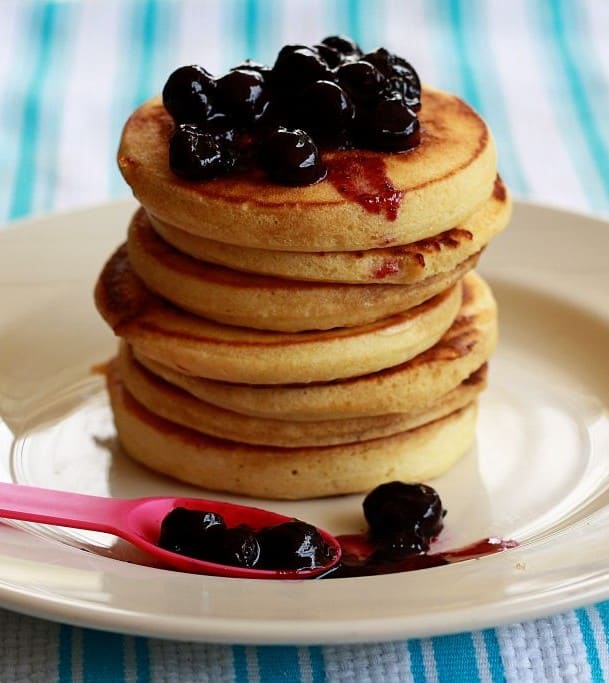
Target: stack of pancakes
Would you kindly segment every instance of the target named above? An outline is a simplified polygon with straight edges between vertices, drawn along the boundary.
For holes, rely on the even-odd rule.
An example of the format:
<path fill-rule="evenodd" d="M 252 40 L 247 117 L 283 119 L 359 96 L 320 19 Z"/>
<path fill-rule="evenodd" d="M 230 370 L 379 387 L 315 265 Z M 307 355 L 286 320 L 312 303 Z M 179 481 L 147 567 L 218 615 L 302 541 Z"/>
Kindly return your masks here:
<path fill-rule="evenodd" d="M 422 94 L 420 146 L 404 154 L 390 154 L 357 150 L 327 152 L 328 178 L 315 185 L 297 188 L 274 185 L 256 170 L 198 183 L 177 179 L 168 166 L 167 143 L 173 123 L 158 98 L 143 105 L 127 120 L 119 152 L 119 165 L 141 206 L 132 218 L 127 239 L 105 266 L 95 290 L 99 312 L 122 340 L 118 357 L 111 365 L 108 384 L 119 437 L 127 454 L 150 468 L 205 488 L 269 498 L 304 498 L 363 491 L 389 480 L 423 481 L 445 472 L 470 446 L 474 437 L 477 397 L 486 384 L 486 363 L 497 341 L 497 310 L 488 286 L 473 270 L 484 247 L 508 222 L 511 201 L 497 173 L 494 145 L 486 124 L 455 96 L 429 89 Z M 394 212 L 381 202 L 388 187 L 399 204 Z"/>

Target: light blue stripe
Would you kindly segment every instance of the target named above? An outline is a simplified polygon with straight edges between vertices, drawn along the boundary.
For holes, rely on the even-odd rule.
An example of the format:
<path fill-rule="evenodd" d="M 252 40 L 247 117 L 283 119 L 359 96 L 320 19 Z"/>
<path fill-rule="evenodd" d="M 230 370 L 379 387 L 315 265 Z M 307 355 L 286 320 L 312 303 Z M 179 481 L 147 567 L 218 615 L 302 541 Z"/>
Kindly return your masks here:
<path fill-rule="evenodd" d="M 154 74 L 154 69 L 150 66 L 154 64 L 157 35 L 157 2 L 154 0 L 147 0 L 144 4 L 144 8 L 141 18 L 141 27 L 135 27 L 135 40 L 139 41 L 140 49 L 140 53 L 137 60 L 138 66 L 138 71 L 136 81 L 136 87 L 133 100 L 134 108 L 140 105 L 154 94 L 152 85 Z"/>
<path fill-rule="evenodd" d="M 235 65 L 241 62 L 248 57 L 253 58 L 245 52 L 244 32 L 245 28 L 243 12 L 245 8 L 244 3 L 237 0 L 227 0 L 222 6 L 223 9 L 220 23 L 223 28 L 223 34 L 225 37 L 225 43 L 222 52 L 223 61 L 221 69 L 226 70 Z"/>
<path fill-rule="evenodd" d="M 112 138 L 118 141 L 125 122 L 134 109 L 145 101 L 151 93 L 151 85 L 150 67 L 154 51 L 156 4 L 153 0 L 139 0 L 131 3 L 131 16 L 121 21 L 121 25 L 127 28 L 119 43 L 125 51 L 118 58 L 119 70 L 116 76 L 116 97 L 113 108 Z M 116 167 L 115 150 L 109 150 L 109 167 L 111 171 L 110 188 L 112 195 L 127 194 L 127 188 Z"/>
<path fill-rule="evenodd" d="M 548 91 L 547 96 L 557 105 L 551 108 L 557 119 L 557 125 L 565 137 L 565 148 L 570 156 L 580 183 L 590 208 L 597 211 L 606 211 L 609 207 L 609 202 L 605 199 L 606 188 L 592 157 L 589 147 L 589 134 L 585 133 L 589 122 L 582 119 L 581 105 L 577 101 L 576 87 L 574 88 L 573 78 L 569 76 L 567 58 L 561 48 L 562 38 L 556 35 L 557 28 L 554 15 L 547 1 L 526 6 L 530 9 L 531 24 L 536 29 L 531 38 L 532 45 L 537 47 L 544 64 L 544 81 Z"/>
<path fill-rule="evenodd" d="M 513 137 L 506 111 L 507 107 L 501 89 L 497 85 L 499 77 L 492 59 L 492 51 L 486 39 L 488 33 L 486 17 L 486 4 L 475 0 L 470 0 L 466 3 L 461 0 L 451 0 L 448 4 L 450 23 L 454 37 L 455 55 L 459 65 L 465 99 L 486 118 L 496 138 L 499 154 L 499 165 L 505 178 L 512 189 L 520 195 L 529 195 L 529 187 L 522 165 L 517 157 L 513 143 Z M 484 55 L 484 59 L 480 59 L 480 55 Z"/>
<path fill-rule="evenodd" d="M 106 681 L 114 683 L 119 683 L 125 680 L 124 639 L 122 635 L 83 629 L 82 638 L 83 683 L 100 683 L 100 681 Z"/>
<path fill-rule="evenodd" d="M 480 680 L 474 643 L 470 633 L 460 634 L 433 638 L 432 642 L 435 659 L 435 664 L 439 683 L 453 683 L 457 681 L 464 681 L 470 683 Z"/>
<path fill-rule="evenodd" d="M 38 96 L 40 85 L 45 79 L 47 67 L 53 47 L 53 33 L 55 25 L 56 9 L 53 3 L 47 3 L 36 8 L 32 29 L 38 37 L 34 42 L 33 47 L 35 54 L 32 71 L 25 79 L 27 85 L 24 95 L 25 99 L 20 130 L 19 154 L 16 174 L 8 216 L 12 219 L 24 216 L 32 211 L 34 180 L 36 165 L 36 156 L 39 139 L 40 101 Z"/>
<path fill-rule="evenodd" d="M 426 675 L 422 650 L 421 643 L 419 640 L 412 640 L 407 642 L 407 645 L 410 663 L 410 669 L 413 681 L 413 683 L 426 683 L 427 680 Z"/>
<path fill-rule="evenodd" d="M 322 648 L 318 646 L 308 648 L 310 664 L 311 664 L 311 677 L 312 683 L 324 683 L 326 680 L 326 675 L 325 662 Z"/>
<path fill-rule="evenodd" d="M 249 683 L 246 649 L 242 646 L 233 646 L 232 649 L 233 661 L 234 677 L 235 683 Z"/>
<path fill-rule="evenodd" d="M 585 609 L 580 609 L 575 611 L 582 637 L 585 646 L 587 658 L 592 677 L 592 681 L 602 683 L 603 679 L 603 674 L 590 619 Z"/>
<path fill-rule="evenodd" d="M 362 37 L 361 34 L 359 16 L 359 4 L 358 0 L 334 0 L 326 5 L 328 9 L 328 26 L 327 35 L 346 35 L 359 43 Z M 320 36 L 321 39 L 326 36 Z"/>
<path fill-rule="evenodd" d="M 148 639 L 141 637 L 136 637 L 134 640 L 136 679 L 136 683 L 150 683 L 150 667 L 149 644 Z"/>
<path fill-rule="evenodd" d="M 73 661 L 72 663 L 73 629 L 71 626 L 61 625 L 59 629 L 59 641 L 58 664 L 58 683 L 71 683 L 72 679 L 72 671 Z"/>
<path fill-rule="evenodd" d="M 505 676 L 500 647 L 496 631 L 492 629 L 489 629 L 481 631 L 486 649 L 490 672 L 493 683 L 501 683 L 505 680 Z"/>
<path fill-rule="evenodd" d="M 573 12 L 568 3 L 554 0 L 552 13 L 555 32 L 563 59 L 575 105 L 578 111 L 578 116 L 584 124 L 584 132 L 590 151 L 604 184 L 605 195 L 609 201 L 609 134 L 607 129 L 609 109 L 609 101 L 607 97 L 607 85 L 598 72 L 597 62 L 592 58 L 588 42 L 569 38 L 578 30 L 580 12 Z M 600 105 L 595 107 L 595 101 Z"/>
<path fill-rule="evenodd" d="M 21 139 L 20 128 L 23 124 L 23 110 L 25 106 L 25 100 L 29 91 L 24 85 L 35 61 L 41 15 L 39 6 L 35 7 L 31 2 L 23 2 L 17 7 L 16 32 L 20 38 L 14 44 L 14 61 L 21 68 L 10 70 L 4 82 L 0 84 L 0 151 L 0 219 L 2 223 L 8 219 L 18 159 L 21 151 L 20 145 Z"/>
<path fill-rule="evenodd" d="M 81 10 L 80 4 L 59 4 L 57 8 L 56 31 L 52 61 L 49 66 L 49 74 L 39 95 L 43 106 L 41 120 L 39 157 L 42 162 L 42 178 L 44 184 L 40 191 L 40 197 L 35 197 L 35 207 L 48 212 L 53 207 L 59 171 L 59 145 L 62 109 L 62 101 L 65 96 L 66 85 L 70 77 L 70 67 L 73 62 L 69 57 L 75 44 L 74 31 L 78 14 Z"/>
<path fill-rule="evenodd" d="M 260 647 L 256 648 L 259 673 L 259 679 L 261 682 L 274 681 L 285 681 L 291 683 L 297 683 L 301 681 L 300 668 L 300 663 L 298 655 L 298 648 L 289 646 L 282 646 L 278 647 Z"/>

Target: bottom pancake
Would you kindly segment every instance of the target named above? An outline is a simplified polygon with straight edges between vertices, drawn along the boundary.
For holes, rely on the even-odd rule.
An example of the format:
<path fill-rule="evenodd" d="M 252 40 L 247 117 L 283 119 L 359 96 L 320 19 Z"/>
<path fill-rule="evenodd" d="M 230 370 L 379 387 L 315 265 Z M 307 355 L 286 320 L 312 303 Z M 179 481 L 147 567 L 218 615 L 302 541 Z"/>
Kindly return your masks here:
<path fill-rule="evenodd" d="M 141 405 L 126 391 L 113 364 L 108 375 L 108 386 L 119 440 L 130 457 L 153 470 L 203 488 L 257 497 L 279 499 L 303 499 L 366 491 L 384 482 L 396 479 L 414 482 L 424 481 L 442 475 L 468 450 L 474 440 L 477 409 L 476 401 L 442 418 L 417 428 L 387 437 L 336 446 L 295 448 L 256 446 L 210 437 L 156 416 Z"/>

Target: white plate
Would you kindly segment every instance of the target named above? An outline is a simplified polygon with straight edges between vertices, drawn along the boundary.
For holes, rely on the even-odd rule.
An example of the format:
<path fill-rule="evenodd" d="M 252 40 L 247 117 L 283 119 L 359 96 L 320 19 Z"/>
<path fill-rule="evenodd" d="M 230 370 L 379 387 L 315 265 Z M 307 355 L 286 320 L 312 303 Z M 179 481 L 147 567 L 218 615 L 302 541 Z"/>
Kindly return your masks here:
<path fill-rule="evenodd" d="M 522 545 L 503 553 L 439 568 L 387 576 L 293 583 L 234 580 L 188 575 L 116 560 L 137 556 L 111 536 L 36 526 L 0 524 L 0 605 L 22 612 L 80 625 L 160 637 L 236 643 L 329 643 L 393 639 L 467 630 L 539 616 L 609 597 L 609 225 L 591 218 L 519 203 L 511 226 L 484 254 L 482 270 L 492 284 L 500 304 L 502 341 L 491 366 L 491 384 L 482 401 L 476 448 L 447 475 L 435 483 L 449 511 L 439 548 L 454 548 L 490 535 L 517 539 Z M 103 261 L 123 238 L 132 203 L 120 202 L 84 211 L 29 221 L 0 235 L 0 479 L 81 492 L 124 497 L 196 491 L 150 473 L 127 460 L 117 448 L 101 378 L 90 373 L 90 366 L 111 357 L 116 343 L 94 310 L 91 291 Z M 361 495 L 304 503 L 261 503 L 342 533 L 362 529 Z"/>

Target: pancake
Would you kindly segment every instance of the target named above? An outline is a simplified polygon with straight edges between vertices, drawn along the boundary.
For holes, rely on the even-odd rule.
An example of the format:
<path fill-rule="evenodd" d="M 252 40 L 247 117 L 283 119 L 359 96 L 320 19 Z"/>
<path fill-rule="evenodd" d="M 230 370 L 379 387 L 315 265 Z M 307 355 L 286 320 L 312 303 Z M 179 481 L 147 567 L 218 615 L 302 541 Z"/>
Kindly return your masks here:
<path fill-rule="evenodd" d="M 135 400 L 124 388 L 117 373 L 111 369 L 108 378 L 108 387 L 118 435 L 123 448 L 130 457 L 153 470 L 203 488 L 264 498 L 287 499 L 311 498 L 366 491 L 384 482 L 395 479 L 417 482 L 431 479 L 442 474 L 468 450 L 475 436 L 476 402 L 443 418 L 414 429 L 387 437 L 337 446 L 292 448 L 249 445 L 207 436 L 154 415 Z"/>
<path fill-rule="evenodd" d="M 436 344 L 409 361 L 375 373 L 335 382 L 287 386 L 258 386 L 220 382 L 188 376 L 151 359 L 136 351 L 136 358 L 151 372 L 198 398 L 218 406 L 247 415 L 288 420 L 321 420 L 329 418 L 354 418 L 412 411 L 415 406 L 423 407 L 431 405 L 465 380 L 490 357 L 496 345 L 498 332 L 496 304 L 489 287 L 475 272 L 464 277 L 462 305 L 454 323 Z"/>
<path fill-rule="evenodd" d="M 322 332 L 278 333 L 227 326 L 183 312 L 147 290 L 131 269 L 125 247 L 120 247 L 103 269 L 95 289 L 95 299 L 98 310 L 117 335 L 123 338 L 142 354 L 182 373 L 237 383 L 272 384 L 325 381 L 369 373 L 404 362 L 434 345 L 452 324 L 461 305 L 462 287 L 460 283 L 416 307 L 368 325 Z"/>
<path fill-rule="evenodd" d="M 295 332 L 364 325 L 406 310 L 418 305 L 454 285 L 468 271 L 476 265 L 478 254 L 474 254 L 445 273 L 440 273 L 412 285 L 355 285 L 303 282 L 245 273 L 209 263 L 186 256 L 162 240 L 151 227 L 145 212 L 139 210 L 134 216 L 129 228 L 127 251 L 131 267 L 148 288 L 185 310 L 221 323 L 265 330 Z"/>
<path fill-rule="evenodd" d="M 258 168 L 199 183 L 180 179 L 170 170 L 168 162 L 168 141 L 173 128 L 172 120 L 157 96 L 132 113 L 124 128 L 118 154 L 119 168 L 134 194 L 150 214 L 185 231 L 214 240 L 249 247 L 287 251 L 350 251 L 406 244 L 433 236 L 459 224 L 483 204 L 491 194 L 496 175 L 495 145 L 486 124 L 468 105 L 453 95 L 428 88 L 423 91 L 420 114 L 421 143 L 409 152 L 391 154 L 364 150 L 329 151 L 322 155 L 329 169 L 327 179 L 314 185 L 302 187 L 284 187 L 271 183 Z M 384 210 L 376 198 L 388 189 L 401 200 L 397 213 Z"/>
<path fill-rule="evenodd" d="M 415 428 L 443 417 L 471 403 L 486 386 L 486 366 L 476 371 L 475 376 L 462 383 L 431 406 L 426 407 L 422 410 L 416 405 L 410 413 L 404 413 L 372 417 L 340 419 L 328 419 L 314 422 L 292 421 L 252 417 L 223 409 L 199 399 L 152 374 L 136 361 L 126 345 L 122 345 L 118 360 L 118 366 L 121 379 L 128 392 L 140 403 L 151 412 L 170 421 L 208 435 L 245 443 L 286 447 L 323 446 L 357 442 L 387 436 Z"/>
<path fill-rule="evenodd" d="M 184 253 L 202 260 L 243 271 L 302 281 L 327 282 L 354 284 L 412 284 L 452 270 L 469 257 L 477 253 L 507 225 L 511 212 L 511 200 L 501 179 L 497 176 L 492 196 L 476 211 L 459 225 L 432 237 L 405 245 L 350 252 L 290 252 L 242 247 L 200 237 L 151 217 L 154 228 L 163 239 Z"/>

